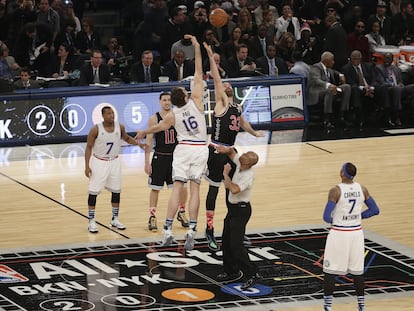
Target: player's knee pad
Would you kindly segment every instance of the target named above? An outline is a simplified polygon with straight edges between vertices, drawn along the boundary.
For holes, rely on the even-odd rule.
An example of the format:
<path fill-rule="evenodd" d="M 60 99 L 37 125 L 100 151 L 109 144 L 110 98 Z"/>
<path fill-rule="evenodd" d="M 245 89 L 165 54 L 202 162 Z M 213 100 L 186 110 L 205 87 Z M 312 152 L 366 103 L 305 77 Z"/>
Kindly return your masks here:
<path fill-rule="evenodd" d="M 88 206 L 95 206 L 96 204 L 97 195 L 95 195 L 89 194 L 88 199 Z"/>
<path fill-rule="evenodd" d="M 210 210 L 214 211 L 215 210 L 216 200 L 218 194 L 219 188 L 210 185 L 209 188 L 206 200 L 206 210 Z"/>
<path fill-rule="evenodd" d="M 120 193 L 116 193 L 112 192 L 111 203 L 120 203 Z"/>

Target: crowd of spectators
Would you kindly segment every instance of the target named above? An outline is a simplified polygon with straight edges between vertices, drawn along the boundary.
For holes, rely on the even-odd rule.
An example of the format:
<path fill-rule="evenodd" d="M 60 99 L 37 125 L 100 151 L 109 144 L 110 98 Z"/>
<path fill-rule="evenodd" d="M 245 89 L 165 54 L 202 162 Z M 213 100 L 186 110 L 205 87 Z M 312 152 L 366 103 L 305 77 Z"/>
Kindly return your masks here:
<path fill-rule="evenodd" d="M 103 42 L 100 29 L 95 29 L 93 19 L 83 16 L 84 0 L 0 0 L 0 78 L 19 80 L 21 68 L 37 76 L 52 79 L 48 86 L 86 85 L 96 83 L 143 83 L 158 82 L 161 76 L 167 76 L 169 80 L 178 81 L 192 75 L 194 71 L 194 51 L 191 44 L 184 39 L 184 34 L 192 34 L 212 47 L 222 78 L 259 75 L 300 74 L 305 76 L 309 85 L 319 85 L 320 93 L 312 95 L 311 103 L 315 105 L 326 103 L 325 97 L 330 89 L 334 97 L 340 97 L 342 104 L 338 116 L 343 126 L 355 121 L 361 126 L 368 120 L 370 114 L 379 110 L 385 111 L 385 121 L 390 125 L 401 125 L 400 112 L 406 103 L 413 110 L 411 92 L 402 92 L 400 104 L 387 103 L 377 96 L 375 89 L 384 88 L 385 83 L 399 85 L 391 78 L 386 81 L 369 81 L 363 76 L 374 77 L 385 57 L 378 58 L 376 51 L 379 47 L 411 45 L 414 41 L 414 21 L 413 6 L 410 0 L 193 0 L 153 0 L 133 1 L 127 5 L 141 6 L 136 11 L 141 13 L 128 18 L 137 26 L 132 38 L 112 36 Z M 209 23 L 209 12 L 220 7 L 228 13 L 228 24 L 218 29 Z M 324 110 L 324 120 L 327 127 L 333 127 L 335 123 L 335 108 Z M 401 85 L 412 85 L 412 75 L 410 70 L 394 73 L 402 76 Z M 358 64 L 350 69 L 351 53 L 363 64 L 362 81 L 359 77 Z M 363 101 L 381 99 L 371 112 L 361 108 Z M 351 86 L 350 103 L 344 103 L 344 92 L 340 89 L 341 84 Z M 202 51 L 205 77 L 209 77 L 207 52 Z M 334 76 L 341 77 L 331 81 L 326 75 L 328 68 Z M 353 106 L 353 99 L 361 95 L 358 108 Z M 321 56 L 324 52 L 330 52 L 324 60 Z M 348 117 L 349 111 L 353 113 L 353 117 Z"/>

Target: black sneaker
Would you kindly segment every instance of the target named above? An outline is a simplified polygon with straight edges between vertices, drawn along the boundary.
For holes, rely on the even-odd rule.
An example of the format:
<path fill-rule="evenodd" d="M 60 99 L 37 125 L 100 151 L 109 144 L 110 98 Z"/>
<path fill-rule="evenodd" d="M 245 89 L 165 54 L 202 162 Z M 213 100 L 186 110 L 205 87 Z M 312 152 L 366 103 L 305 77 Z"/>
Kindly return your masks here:
<path fill-rule="evenodd" d="M 189 227 L 189 221 L 186 216 L 185 213 L 185 211 L 179 211 L 177 215 L 177 219 L 180 223 L 181 222 L 182 227 L 187 228 Z"/>
<path fill-rule="evenodd" d="M 220 249 L 220 247 L 217 242 L 214 236 L 214 228 L 210 229 L 206 228 L 205 235 L 205 236 L 207 240 L 209 249 L 213 251 L 219 251 Z"/>
<path fill-rule="evenodd" d="M 157 230 L 157 220 L 155 216 L 153 215 L 152 215 L 149 217 L 148 226 L 149 231 L 156 232 Z"/>
<path fill-rule="evenodd" d="M 240 272 L 236 273 L 229 273 L 223 272 L 216 276 L 216 279 L 221 282 L 226 281 L 230 281 L 236 280 L 241 277 L 241 273 Z"/>
<path fill-rule="evenodd" d="M 262 279 L 262 276 L 258 273 L 256 273 L 256 274 L 250 277 L 241 287 L 242 290 L 246 290 L 253 286 L 255 284 L 260 280 Z"/>

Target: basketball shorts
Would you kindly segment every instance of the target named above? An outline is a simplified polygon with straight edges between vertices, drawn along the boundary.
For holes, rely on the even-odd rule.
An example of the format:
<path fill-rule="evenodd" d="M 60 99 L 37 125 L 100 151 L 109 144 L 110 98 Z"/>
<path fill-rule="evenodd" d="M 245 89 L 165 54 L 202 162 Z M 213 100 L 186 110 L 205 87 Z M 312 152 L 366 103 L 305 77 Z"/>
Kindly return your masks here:
<path fill-rule="evenodd" d="M 330 274 L 343 275 L 349 273 L 355 275 L 362 275 L 364 270 L 364 235 L 362 229 L 353 231 L 340 231 L 331 229 L 327 237 L 323 263 L 323 271 Z"/>
<path fill-rule="evenodd" d="M 205 178 L 211 185 L 219 188 L 223 179 L 223 168 L 226 163 L 233 163 L 228 156 L 229 155 L 217 153 L 213 146 L 209 146 L 209 157 L 207 163 L 207 168 Z"/>
<path fill-rule="evenodd" d="M 174 152 L 173 161 L 173 173 L 172 175 L 173 181 L 179 180 L 185 182 L 189 180 L 192 180 L 198 183 L 200 183 L 203 175 L 205 171 L 208 158 L 208 149 L 206 145 L 196 145 L 178 144 L 175 148 Z"/>
<path fill-rule="evenodd" d="M 92 155 L 90 161 L 90 166 L 92 171 L 91 175 L 89 179 L 88 189 L 88 193 L 96 195 L 100 193 L 104 187 L 110 192 L 121 193 L 121 161 L 119 157 L 113 160 L 109 161 L 101 160 Z"/>
<path fill-rule="evenodd" d="M 170 189 L 173 183 L 172 176 L 172 163 L 173 155 L 168 155 L 154 154 L 151 162 L 152 172 L 148 179 L 148 184 L 149 188 L 156 190 L 162 190 L 164 186 L 164 182 Z"/>

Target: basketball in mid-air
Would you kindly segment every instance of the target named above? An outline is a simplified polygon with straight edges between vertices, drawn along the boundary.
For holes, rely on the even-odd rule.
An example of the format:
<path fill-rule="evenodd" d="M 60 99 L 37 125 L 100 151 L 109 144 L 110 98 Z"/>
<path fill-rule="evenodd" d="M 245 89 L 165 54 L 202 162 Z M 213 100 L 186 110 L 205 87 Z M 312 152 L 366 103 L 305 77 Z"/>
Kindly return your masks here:
<path fill-rule="evenodd" d="M 222 8 L 217 8 L 213 10 L 212 10 L 209 16 L 210 23 L 215 27 L 222 27 L 228 23 L 228 15 L 225 10 L 221 9 Z"/>

